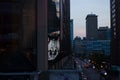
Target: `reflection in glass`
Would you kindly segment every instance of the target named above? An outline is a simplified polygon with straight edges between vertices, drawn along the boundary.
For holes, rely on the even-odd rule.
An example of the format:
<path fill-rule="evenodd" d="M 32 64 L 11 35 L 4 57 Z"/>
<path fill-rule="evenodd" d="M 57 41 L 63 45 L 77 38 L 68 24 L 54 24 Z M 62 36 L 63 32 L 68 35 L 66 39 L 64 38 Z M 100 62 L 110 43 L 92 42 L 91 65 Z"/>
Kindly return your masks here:
<path fill-rule="evenodd" d="M 0 6 L 2 6 L 2 8 L 0 8 L 0 71 L 8 71 L 6 72 L 13 71 L 28 71 L 35 70 L 36 68 L 36 31 L 35 24 L 34 5 L 36 4 L 30 4 L 36 2 L 33 0 L 29 0 L 29 3 L 25 0 L 27 2 L 17 1 L 10 1 L 8 0 L 8 2 L 6 1 L 0 1 Z"/>

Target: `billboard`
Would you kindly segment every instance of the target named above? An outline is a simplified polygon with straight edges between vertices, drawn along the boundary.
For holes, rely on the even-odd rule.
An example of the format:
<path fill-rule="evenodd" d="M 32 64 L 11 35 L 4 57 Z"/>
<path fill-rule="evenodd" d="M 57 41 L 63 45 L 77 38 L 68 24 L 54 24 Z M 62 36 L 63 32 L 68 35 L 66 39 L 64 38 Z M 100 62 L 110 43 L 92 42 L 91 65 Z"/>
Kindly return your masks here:
<path fill-rule="evenodd" d="M 56 59 L 60 52 L 60 4 L 59 0 L 48 0 L 48 60 L 50 61 L 54 61 Z"/>
<path fill-rule="evenodd" d="M 70 1 L 68 0 L 48 0 L 48 63 L 49 65 L 53 65 L 67 56 L 71 54 L 71 49 L 70 45 L 71 47 L 70 38 Z"/>

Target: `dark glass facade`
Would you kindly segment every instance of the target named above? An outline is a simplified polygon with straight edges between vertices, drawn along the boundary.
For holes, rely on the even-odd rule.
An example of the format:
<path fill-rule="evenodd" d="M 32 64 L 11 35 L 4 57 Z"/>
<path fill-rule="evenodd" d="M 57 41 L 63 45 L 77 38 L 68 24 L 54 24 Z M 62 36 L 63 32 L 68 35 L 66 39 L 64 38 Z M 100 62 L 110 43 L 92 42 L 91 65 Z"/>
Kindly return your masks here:
<path fill-rule="evenodd" d="M 61 4 L 62 6 L 62 7 L 61 11 L 62 9 L 61 14 L 61 20 L 62 18 L 61 23 L 61 52 L 62 56 L 69 56 L 67 55 L 71 54 L 71 47 L 70 34 L 70 0 L 62 0 Z"/>
<path fill-rule="evenodd" d="M 36 36 L 35 13 L 35 1 L 33 0 L 1 0 L 0 2 L 0 6 L 3 6 L 1 7 L 0 8 L 0 72 L 4 72 L 5 71 L 9 72 L 14 71 L 31 71 L 36 70 L 36 45 L 37 47 L 36 40 Z"/>
<path fill-rule="evenodd" d="M 120 66 L 120 61 L 119 63 L 120 59 L 120 0 L 110 0 L 111 7 L 110 5 L 111 11 L 111 59 L 112 63 L 111 61 L 112 65 L 116 65 Z"/>
<path fill-rule="evenodd" d="M 53 68 L 52 66 L 59 64 L 58 66 L 62 66 L 63 58 L 70 54 L 71 51 L 70 42 L 70 1 L 68 0 L 0 0 L 0 10 L 0 72 L 4 72 L 27 71 L 36 71 L 45 70 Z"/>
<path fill-rule="evenodd" d="M 95 14 L 88 14 L 86 18 L 86 36 L 88 40 L 93 39 L 97 39 L 97 34 L 98 22 L 97 15 Z M 91 30 L 92 30 L 92 31 L 91 32 Z"/>

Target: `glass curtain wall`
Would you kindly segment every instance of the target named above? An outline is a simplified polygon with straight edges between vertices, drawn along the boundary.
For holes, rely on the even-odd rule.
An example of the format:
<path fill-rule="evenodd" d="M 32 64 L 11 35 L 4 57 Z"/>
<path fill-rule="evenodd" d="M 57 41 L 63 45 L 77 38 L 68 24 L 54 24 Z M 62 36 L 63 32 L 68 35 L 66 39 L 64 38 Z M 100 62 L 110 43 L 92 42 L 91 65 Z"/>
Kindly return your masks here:
<path fill-rule="evenodd" d="M 14 71 L 31 71 L 36 70 L 36 37 L 36 33 L 35 16 L 35 0 L 1 0 L 0 2 L 0 6 L 3 6 L 1 7 L 0 8 L 0 72 L 4 72 L 5 71 L 9 72 Z"/>

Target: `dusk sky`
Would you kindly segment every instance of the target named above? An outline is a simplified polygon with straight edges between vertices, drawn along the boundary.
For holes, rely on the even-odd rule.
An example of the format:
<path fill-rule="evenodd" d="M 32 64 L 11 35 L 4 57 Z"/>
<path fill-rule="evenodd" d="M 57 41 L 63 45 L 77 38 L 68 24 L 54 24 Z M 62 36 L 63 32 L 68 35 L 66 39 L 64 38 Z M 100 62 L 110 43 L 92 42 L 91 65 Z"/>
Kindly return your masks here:
<path fill-rule="evenodd" d="M 85 24 L 86 20 L 85 19 L 87 15 L 92 13 L 98 15 L 98 27 L 101 26 L 109 26 L 110 28 L 110 3 L 109 1 L 111 0 L 70 0 L 71 2 L 71 19 L 75 20 L 74 21 L 74 37 L 76 36 L 85 37 L 86 33 L 86 22 Z"/>

